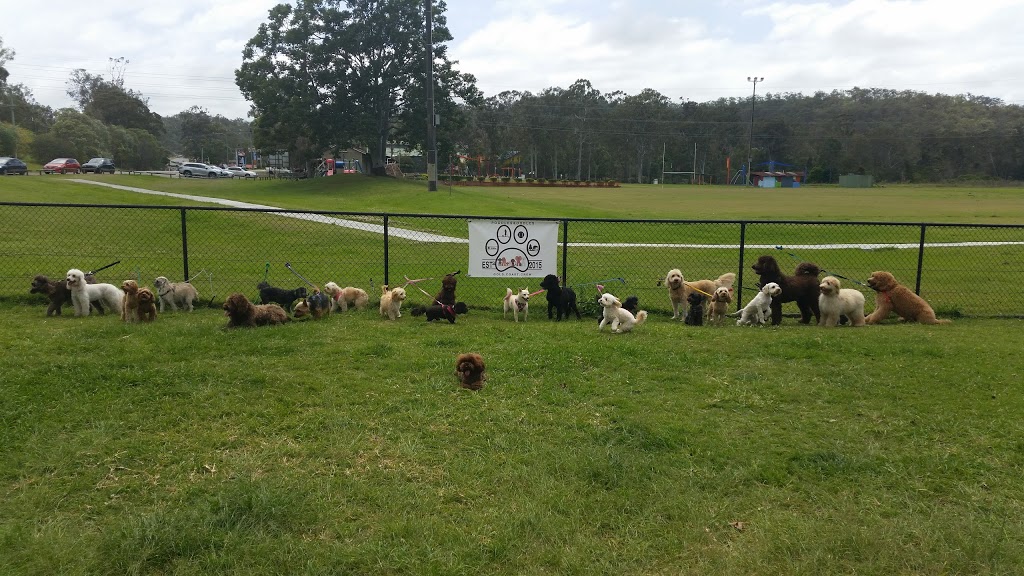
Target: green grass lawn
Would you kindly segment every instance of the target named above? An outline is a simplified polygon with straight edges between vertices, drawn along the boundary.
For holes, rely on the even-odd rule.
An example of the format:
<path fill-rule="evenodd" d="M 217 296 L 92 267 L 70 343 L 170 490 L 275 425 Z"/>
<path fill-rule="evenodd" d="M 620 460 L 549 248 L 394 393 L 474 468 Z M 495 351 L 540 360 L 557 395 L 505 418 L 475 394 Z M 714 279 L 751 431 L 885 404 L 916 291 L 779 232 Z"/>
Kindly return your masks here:
<path fill-rule="evenodd" d="M 776 328 L 692 327 L 668 320 L 668 298 L 655 281 L 677 265 L 691 278 L 735 270 L 738 251 L 725 249 L 571 248 L 568 275 L 578 281 L 622 276 L 652 314 L 648 322 L 625 336 L 598 332 L 596 320 L 549 322 L 540 296 L 525 324 L 502 320 L 498 305 L 504 281 L 462 277 L 458 294 L 475 308 L 452 326 L 410 316 L 387 323 L 373 309 L 272 328 L 227 331 L 219 309 L 163 315 L 152 325 L 126 325 L 111 316 L 45 318 L 45 301 L 27 294 L 30 276 L 122 260 L 103 280 L 181 274 L 181 216 L 178 210 L 77 209 L 0 206 L 0 416 L 0 574 L 1012 574 L 1024 563 L 1024 506 L 1021 374 L 1022 320 L 962 318 L 941 327 L 890 323 L 862 328 L 819 329 L 787 319 Z M 902 187 L 849 191 L 830 188 L 793 191 L 631 186 L 611 190 L 463 189 L 426 193 L 422 184 L 356 177 L 294 182 L 244 182 L 89 176 L 122 184 L 302 209 L 374 212 L 613 218 L 813 219 L 1024 224 L 1021 190 Z M 373 234 L 263 214 L 199 211 L 187 213 L 190 267 L 204 301 L 239 289 L 253 296 L 265 262 L 274 260 L 273 282 L 299 285 L 280 264 L 287 259 L 312 279 L 368 286 L 383 279 L 381 239 Z M 923 294 L 947 317 L 980 309 L 1020 314 L 1021 250 L 1013 247 L 926 250 Z M 0 200 L 189 206 L 196 203 L 70 183 L 67 177 L 0 178 Z M 663 242 L 739 242 L 737 225 L 572 223 L 571 238 Z M 920 230 L 750 224 L 746 242 L 767 244 L 872 239 L 916 243 Z M 882 267 L 912 285 L 917 251 L 848 249 L 799 253 L 856 278 Z M 422 277 L 465 266 L 465 248 L 390 240 L 390 275 Z M 480 393 L 459 389 L 453 374 L 455 356 L 465 350 L 482 353 L 490 379 Z M 1020 240 L 1019 229 L 980 232 L 962 227 L 928 229 L 929 241 Z M 465 236 L 464 220 L 394 217 L 393 226 Z M 775 251 L 784 268 L 796 261 Z M 413 289 L 410 304 L 427 300 Z M 747 250 L 747 266 L 762 250 Z"/>
<path fill-rule="evenodd" d="M 0 571 L 13 574 L 316 573 L 393 574 L 657 574 L 1013 573 L 1023 562 L 1024 500 L 1019 351 L 1024 343 L 1020 321 L 967 320 L 940 327 L 895 324 L 827 330 L 787 323 L 778 328 L 690 327 L 655 318 L 626 336 L 598 332 L 594 321 L 550 323 L 535 311 L 528 323 L 503 322 L 498 313 L 474 311 L 451 326 L 408 316 L 390 324 L 371 310 L 265 329 L 223 331 L 224 317 L 212 310 L 163 315 L 152 325 L 125 325 L 112 317 L 42 319 L 37 306 L 6 305 L 0 319 L 3 414 L 0 448 Z M 452 371 L 456 353 L 473 350 L 484 354 L 490 380 L 478 394 L 457 388 Z"/>

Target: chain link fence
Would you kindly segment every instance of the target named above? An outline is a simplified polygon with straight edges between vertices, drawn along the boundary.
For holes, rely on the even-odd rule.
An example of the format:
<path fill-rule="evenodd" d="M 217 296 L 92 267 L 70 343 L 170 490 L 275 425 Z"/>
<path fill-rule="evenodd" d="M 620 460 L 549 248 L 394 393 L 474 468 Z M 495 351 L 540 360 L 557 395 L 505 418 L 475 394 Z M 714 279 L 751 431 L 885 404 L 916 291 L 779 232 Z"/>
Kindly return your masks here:
<path fill-rule="evenodd" d="M 156 276 L 192 281 L 206 304 L 217 305 L 235 291 L 257 298 L 257 284 L 265 278 L 274 286 L 294 288 L 304 284 L 284 264 L 319 286 L 329 281 L 364 288 L 375 301 L 383 285 L 427 278 L 417 285 L 433 296 L 444 274 L 462 270 L 456 294 L 472 308 L 500 310 L 505 288 L 539 290 L 539 278 L 508 279 L 467 277 L 468 233 L 467 216 L 394 214 L 125 205 L 59 205 L 36 203 L 0 203 L 4 232 L 0 241 L 0 300 L 44 301 L 27 291 L 37 273 L 60 279 L 73 267 L 88 271 L 119 262 L 97 274 L 99 281 L 117 284 L 130 277 L 150 286 Z M 1024 316 L 1024 305 L 1017 289 L 1024 277 L 1024 225 L 990 225 L 850 222 L 626 220 L 538 218 L 559 223 L 558 271 L 580 296 L 581 308 L 596 316 L 597 283 L 619 296 L 638 295 L 642 307 L 653 314 L 672 314 L 667 290 L 661 283 L 669 269 L 680 268 L 687 280 L 712 279 L 730 271 L 737 274 L 738 305 L 752 298 L 758 279 L 749 266 L 761 255 L 773 255 L 784 272 L 791 273 L 800 261 L 815 262 L 827 273 L 841 277 L 843 286 L 863 291 L 871 309 L 874 295 L 863 283 L 873 270 L 886 270 L 927 299 L 941 316 Z M 410 304 L 428 303 L 429 297 L 410 287 Z M 795 305 L 786 304 L 784 311 L 795 314 Z"/>

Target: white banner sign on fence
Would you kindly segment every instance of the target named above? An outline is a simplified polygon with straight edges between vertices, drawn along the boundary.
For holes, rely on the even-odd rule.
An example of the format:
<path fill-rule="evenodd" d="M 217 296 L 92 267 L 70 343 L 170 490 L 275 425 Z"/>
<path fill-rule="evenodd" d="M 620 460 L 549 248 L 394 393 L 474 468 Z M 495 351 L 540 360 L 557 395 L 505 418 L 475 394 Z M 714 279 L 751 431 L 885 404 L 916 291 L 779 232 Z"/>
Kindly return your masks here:
<path fill-rule="evenodd" d="M 558 225 L 556 221 L 508 220 L 472 220 L 468 221 L 469 231 L 469 257 L 468 276 L 483 277 L 518 277 L 539 278 L 549 274 L 557 274 L 557 245 Z"/>

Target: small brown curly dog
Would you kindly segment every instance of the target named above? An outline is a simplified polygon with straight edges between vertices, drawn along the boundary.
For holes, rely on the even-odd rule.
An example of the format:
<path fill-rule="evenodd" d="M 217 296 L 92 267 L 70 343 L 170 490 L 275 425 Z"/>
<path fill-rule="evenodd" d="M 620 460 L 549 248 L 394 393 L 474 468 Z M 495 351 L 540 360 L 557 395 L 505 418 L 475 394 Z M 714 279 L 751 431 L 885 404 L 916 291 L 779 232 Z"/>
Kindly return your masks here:
<path fill-rule="evenodd" d="M 485 366 L 481 355 L 477 353 L 463 353 L 457 357 L 455 373 L 459 380 L 462 387 L 474 390 L 478 390 L 482 388 L 486 379 Z"/>
<path fill-rule="evenodd" d="M 138 319 L 144 322 L 153 322 L 157 317 L 156 295 L 148 288 L 144 287 L 138 289 L 137 296 L 137 306 L 136 310 Z"/>
<path fill-rule="evenodd" d="M 268 325 L 279 325 L 291 321 L 284 309 L 276 304 L 253 305 L 242 293 L 234 293 L 224 302 L 225 315 L 230 319 L 226 328 L 245 327 L 252 327 Z"/>
<path fill-rule="evenodd" d="M 457 278 L 454 276 L 459 273 L 457 272 L 453 274 L 446 274 L 442 279 L 442 289 L 436 294 L 435 298 L 436 302 L 445 305 L 453 306 L 456 302 L 456 296 Z"/>
<path fill-rule="evenodd" d="M 820 293 L 818 275 L 822 272 L 816 264 L 805 262 L 798 265 L 793 276 L 784 275 L 775 259 L 769 255 L 762 255 L 751 267 L 760 277 L 760 286 L 773 282 L 777 283 L 783 289 L 780 296 L 772 299 L 771 306 L 771 325 L 779 325 L 782 318 L 782 304 L 786 302 L 796 302 L 801 314 L 800 322 L 809 325 L 812 313 L 816 324 L 820 321 L 819 297 Z"/>
<path fill-rule="evenodd" d="M 925 300 L 906 287 L 898 283 L 894 276 L 890 273 L 885 271 L 874 271 L 867 281 L 868 286 L 877 292 L 875 310 L 865 318 L 866 324 L 876 324 L 888 317 L 890 313 L 895 313 L 906 321 L 917 322 L 924 324 L 946 324 L 952 321 L 943 319 L 937 319 L 933 310 Z"/>
<path fill-rule="evenodd" d="M 136 322 L 139 318 L 138 312 L 139 304 L 138 294 L 140 289 L 136 280 L 124 280 L 121 287 L 124 293 L 122 304 L 121 320 L 125 322 Z"/>

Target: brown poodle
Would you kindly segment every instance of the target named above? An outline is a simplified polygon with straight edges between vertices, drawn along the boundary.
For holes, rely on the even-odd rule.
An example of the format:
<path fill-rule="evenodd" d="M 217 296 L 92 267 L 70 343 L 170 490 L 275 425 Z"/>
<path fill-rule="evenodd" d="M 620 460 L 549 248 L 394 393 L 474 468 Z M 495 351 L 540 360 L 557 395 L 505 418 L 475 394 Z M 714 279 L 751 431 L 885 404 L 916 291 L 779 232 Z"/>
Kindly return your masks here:
<path fill-rule="evenodd" d="M 760 286 L 773 282 L 777 283 L 783 289 L 780 296 L 771 300 L 771 313 L 772 325 L 780 324 L 782 316 L 782 304 L 786 302 L 796 302 L 801 314 L 800 322 L 804 324 L 810 323 L 812 313 L 816 324 L 820 320 L 819 297 L 820 293 L 818 276 L 821 271 L 819 267 L 812 263 L 805 262 L 798 265 L 793 276 L 784 275 L 781 271 L 776 260 L 771 255 L 762 255 L 751 268 L 760 276 Z"/>
<path fill-rule="evenodd" d="M 157 315 L 156 295 L 148 288 L 144 287 L 138 289 L 137 296 L 137 306 L 136 310 L 138 319 L 144 322 L 151 322 L 155 320 Z"/>
<path fill-rule="evenodd" d="M 277 304 L 253 305 L 242 293 L 234 293 L 224 302 L 225 315 L 230 319 L 226 328 L 245 327 L 252 327 L 268 325 L 279 325 L 291 321 L 284 309 Z"/>
<path fill-rule="evenodd" d="M 138 312 L 139 304 L 138 294 L 139 292 L 139 287 L 136 281 L 128 279 L 122 283 L 122 289 L 124 293 L 122 304 L 121 319 L 125 322 L 136 322 L 139 318 Z"/>
<path fill-rule="evenodd" d="M 877 292 L 875 310 L 865 318 L 866 324 L 875 324 L 881 322 L 893 312 L 906 321 L 914 321 L 924 324 L 949 324 L 951 320 L 937 319 L 933 310 L 925 300 L 906 287 L 898 283 L 891 273 L 884 271 L 877 271 L 872 273 L 867 282 L 868 286 Z"/>
<path fill-rule="evenodd" d="M 46 294 L 50 301 L 46 316 L 61 315 L 61 310 L 64 304 L 71 302 L 71 293 L 67 286 L 66 280 L 53 281 L 44 275 L 38 275 L 32 280 L 30 293 Z M 99 313 L 103 313 L 102 304 L 98 301 L 91 304 Z M 88 273 L 85 277 L 87 283 L 91 284 L 95 283 L 95 277 Z"/>
<path fill-rule="evenodd" d="M 463 353 L 458 356 L 456 363 L 456 374 L 462 387 L 474 390 L 478 390 L 482 388 L 487 377 L 485 371 L 485 365 L 481 355 L 477 353 Z"/>
<path fill-rule="evenodd" d="M 454 306 L 456 302 L 456 292 L 457 280 L 454 276 L 459 273 L 457 272 L 453 274 L 446 274 L 442 280 L 442 288 L 435 297 L 436 302 L 445 305 Z"/>

